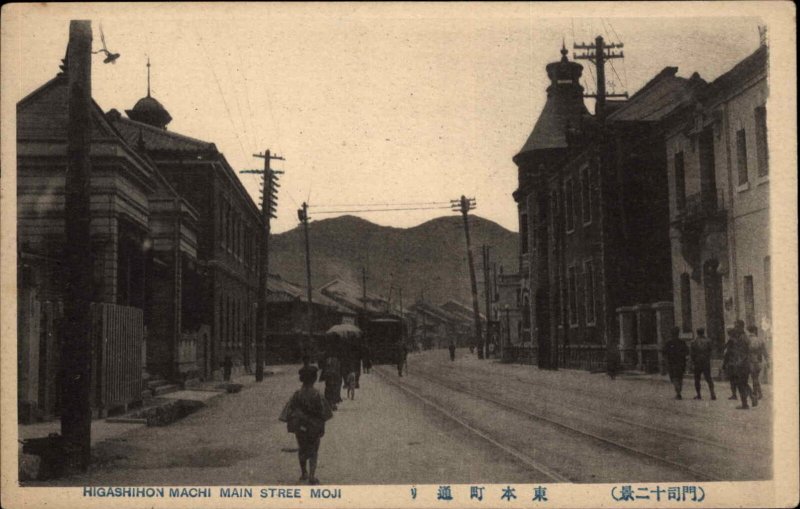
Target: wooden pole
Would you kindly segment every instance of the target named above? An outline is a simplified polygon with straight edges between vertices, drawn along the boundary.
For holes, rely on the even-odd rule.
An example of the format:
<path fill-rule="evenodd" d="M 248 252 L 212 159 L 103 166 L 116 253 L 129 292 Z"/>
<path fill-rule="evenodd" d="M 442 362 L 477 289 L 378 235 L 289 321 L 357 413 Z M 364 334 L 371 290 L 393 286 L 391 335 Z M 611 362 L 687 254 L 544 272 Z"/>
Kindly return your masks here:
<path fill-rule="evenodd" d="M 90 20 L 71 20 L 67 56 L 68 96 L 67 164 L 65 182 L 65 266 L 66 286 L 64 296 L 65 322 L 61 354 L 63 370 L 62 389 L 61 433 L 76 455 L 77 464 L 83 471 L 89 467 L 91 436 L 91 416 L 90 399 L 92 350 L 91 339 L 91 301 L 93 297 L 93 261 L 90 230 L 91 166 L 90 154 L 91 140 L 90 118 L 91 112 L 91 60 L 92 30 Z"/>

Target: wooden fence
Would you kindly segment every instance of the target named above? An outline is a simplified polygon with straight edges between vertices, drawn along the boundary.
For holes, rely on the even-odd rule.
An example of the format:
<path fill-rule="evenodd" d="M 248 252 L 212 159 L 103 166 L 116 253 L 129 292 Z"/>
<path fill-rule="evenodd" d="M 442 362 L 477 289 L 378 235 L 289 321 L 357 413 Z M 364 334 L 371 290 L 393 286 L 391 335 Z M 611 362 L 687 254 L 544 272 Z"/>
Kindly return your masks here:
<path fill-rule="evenodd" d="M 130 404 L 141 400 L 143 387 L 142 376 L 142 345 L 144 337 L 143 313 L 141 309 L 105 303 L 93 303 L 92 308 L 93 338 L 95 355 L 93 357 L 93 403 L 102 416 L 107 414 L 108 410 L 117 407 L 126 407 Z"/>

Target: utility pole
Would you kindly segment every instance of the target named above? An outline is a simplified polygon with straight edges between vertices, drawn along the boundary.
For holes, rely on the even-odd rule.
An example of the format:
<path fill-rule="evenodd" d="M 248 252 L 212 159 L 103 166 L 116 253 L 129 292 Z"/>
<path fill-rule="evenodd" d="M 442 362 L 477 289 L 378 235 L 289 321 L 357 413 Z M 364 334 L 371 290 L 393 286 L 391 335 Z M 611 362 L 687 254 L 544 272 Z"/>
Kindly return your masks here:
<path fill-rule="evenodd" d="M 64 375 L 61 384 L 62 403 L 61 420 L 61 433 L 70 449 L 75 452 L 78 467 L 84 471 L 89 467 L 91 439 L 91 416 L 90 399 L 92 354 L 91 335 L 91 301 L 93 297 L 93 258 L 90 225 L 91 176 L 92 170 L 90 156 L 91 134 L 90 124 L 91 110 L 91 69 L 92 29 L 90 20 L 71 20 L 69 31 L 69 40 L 65 65 L 68 82 L 67 168 L 65 175 L 65 251 L 64 264 L 66 284 L 64 299 L 65 324 L 61 348 L 61 363 Z"/>
<path fill-rule="evenodd" d="M 304 201 L 301 209 L 298 209 L 298 218 L 304 226 L 305 252 L 306 269 L 307 285 L 307 309 L 308 331 L 308 343 L 307 348 L 311 348 L 313 344 L 313 318 L 312 295 L 310 252 L 309 242 L 308 221 L 308 204 Z"/>
<path fill-rule="evenodd" d="M 489 323 L 491 315 L 491 283 L 489 261 L 490 246 L 484 244 L 482 247 L 482 258 L 484 278 L 485 302 L 487 326 L 484 337 L 484 345 L 488 350 L 489 338 Z"/>
<path fill-rule="evenodd" d="M 276 218 L 277 197 L 278 177 L 284 171 L 271 170 L 270 160 L 286 160 L 282 157 L 272 155 L 269 149 L 262 154 L 254 154 L 253 157 L 264 159 L 264 170 L 244 170 L 239 172 L 246 174 L 262 174 L 261 212 L 262 216 L 263 234 L 261 238 L 261 251 L 258 286 L 258 303 L 256 321 L 256 369 L 255 378 L 257 382 L 263 381 L 264 372 L 263 368 L 267 326 L 267 295 L 269 263 L 269 239 L 271 228 L 271 218 Z"/>
<path fill-rule="evenodd" d="M 421 291 L 422 315 L 422 328 L 423 344 L 423 348 L 427 348 L 427 331 L 425 315 L 426 311 L 425 306 L 424 287 Z"/>
<path fill-rule="evenodd" d="M 465 231 L 466 247 L 470 278 L 475 330 L 475 336 L 474 340 L 478 351 L 478 358 L 483 360 L 484 356 L 483 348 L 480 345 L 482 336 L 477 293 L 477 285 L 471 248 L 471 244 L 468 219 L 468 212 L 476 208 L 476 200 L 473 198 L 467 198 L 463 195 L 457 200 L 451 200 L 451 210 L 461 212 Z"/>
<path fill-rule="evenodd" d="M 367 309 L 367 282 L 366 284 L 367 278 L 366 267 L 362 267 L 362 299 L 363 309 L 365 313 Z"/>
<path fill-rule="evenodd" d="M 605 61 L 613 59 L 624 58 L 624 54 L 621 50 L 618 54 L 612 50 L 625 47 L 623 43 L 616 43 L 606 44 L 601 36 L 597 36 L 594 44 L 573 44 L 574 49 L 587 50 L 581 54 L 573 54 L 574 60 L 587 60 L 595 64 L 597 76 L 597 89 L 596 94 L 585 94 L 584 97 L 596 98 L 596 103 L 595 114 L 602 123 L 605 117 L 605 99 L 611 97 L 628 97 L 628 93 L 616 94 L 610 94 L 606 93 L 605 73 Z"/>
<path fill-rule="evenodd" d="M 402 287 L 398 287 L 399 299 L 400 312 L 401 330 L 401 341 L 405 341 L 405 330 L 404 315 L 403 304 Z"/>

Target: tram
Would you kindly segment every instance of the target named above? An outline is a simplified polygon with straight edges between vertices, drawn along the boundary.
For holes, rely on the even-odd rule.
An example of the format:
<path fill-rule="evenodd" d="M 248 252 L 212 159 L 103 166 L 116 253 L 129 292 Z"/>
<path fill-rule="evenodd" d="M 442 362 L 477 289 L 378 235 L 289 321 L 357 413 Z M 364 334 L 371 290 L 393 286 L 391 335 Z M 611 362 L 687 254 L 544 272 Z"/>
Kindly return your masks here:
<path fill-rule="evenodd" d="M 375 365 L 380 364 L 392 364 L 397 361 L 398 349 L 403 340 L 403 322 L 398 318 L 390 315 L 382 317 L 368 319 L 363 327 L 364 337 L 366 343 L 369 349 L 371 362 Z"/>

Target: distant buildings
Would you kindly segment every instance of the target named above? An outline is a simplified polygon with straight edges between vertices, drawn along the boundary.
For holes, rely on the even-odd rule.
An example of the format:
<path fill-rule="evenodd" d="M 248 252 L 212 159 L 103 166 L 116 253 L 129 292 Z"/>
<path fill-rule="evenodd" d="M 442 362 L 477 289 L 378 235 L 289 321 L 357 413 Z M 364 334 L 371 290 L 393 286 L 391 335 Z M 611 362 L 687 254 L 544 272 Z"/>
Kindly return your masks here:
<path fill-rule="evenodd" d="M 686 335 L 703 325 L 719 345 L 724 338 L 724 328 L 741 316 L 749 324 L 769 324 L 768 180 L 768 160 L 766 140 L 766 46 L 709 85 L 696 74 L 688 78 L 677 77 L 677 68 L 667 67 L 626 101 L 607 102 L 602 119 L 588 113 L 583 103 L 582 66 L 568 60 L 564 49 L 561 60 L 547 65 L 550 82 L 547 101 L 526 143 L 514 159 L 519 169 L 519 186 L 514 195 L 520 219 L 520 343 L 532 341 L 532 355 L 539 367 L 603 368 L 610 343 L 618 343 L 625 367 L 651 371 L 664 368 L 660 350 L 675 322 L 673 307 L 678 310 L 678 323 Z"/>

